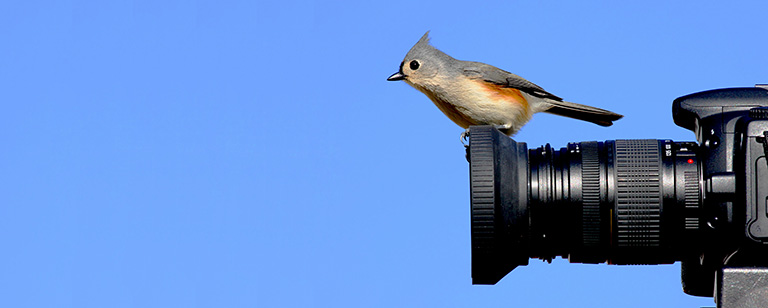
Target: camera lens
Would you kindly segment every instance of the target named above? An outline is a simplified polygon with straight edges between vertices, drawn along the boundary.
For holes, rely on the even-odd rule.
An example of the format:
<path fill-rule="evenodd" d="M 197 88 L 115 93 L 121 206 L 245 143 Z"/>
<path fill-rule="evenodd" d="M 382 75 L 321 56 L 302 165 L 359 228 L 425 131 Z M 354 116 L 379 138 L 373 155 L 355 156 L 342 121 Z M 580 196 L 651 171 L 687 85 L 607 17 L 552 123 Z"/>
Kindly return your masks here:
<path fill-rule="evenodd" d="M 697 244 L 702 223 L 702 192 L 701 167 L 695 143 L 666 140 L 615 140 L 572 143 L 558 150 L 547 145 L 532 149 L 507 137 L 491 126 L 470 127 L 470 146 L 467 153 L 470 167 L 472 254 L 472 275 L 474 284 L 494 284 L 515 267 L 527 264 L 530 257 L 550 261 L 559 255 L 575 263 L 647 264 L 672 263 L 679 260 Z"/>

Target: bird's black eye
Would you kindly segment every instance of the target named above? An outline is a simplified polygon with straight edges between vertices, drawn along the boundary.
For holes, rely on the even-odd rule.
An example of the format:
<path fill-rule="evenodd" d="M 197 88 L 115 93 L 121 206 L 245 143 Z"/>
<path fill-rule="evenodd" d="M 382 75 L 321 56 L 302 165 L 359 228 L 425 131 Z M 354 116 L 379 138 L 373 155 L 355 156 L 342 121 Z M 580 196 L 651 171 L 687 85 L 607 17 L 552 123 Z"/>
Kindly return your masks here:
<path fill-rule="evenodd" d="M 420 65 L 418 61 L 414 60 L 412 61 L 411 61 L 409 65 L 412 70 L 416 70 L 418 69 Z"/>

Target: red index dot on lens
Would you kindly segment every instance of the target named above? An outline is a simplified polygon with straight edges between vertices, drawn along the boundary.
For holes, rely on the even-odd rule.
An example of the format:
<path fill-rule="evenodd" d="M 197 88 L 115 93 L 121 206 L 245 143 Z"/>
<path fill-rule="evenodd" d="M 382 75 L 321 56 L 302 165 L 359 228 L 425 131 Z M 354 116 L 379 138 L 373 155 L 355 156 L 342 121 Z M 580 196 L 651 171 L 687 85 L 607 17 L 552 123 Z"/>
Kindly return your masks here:
<path fill-rule="evenodd" d="M 688 158 L 687 163 L 692 164 L 694 163 L 694 160 L 693 159 L 689 159 Z"/>

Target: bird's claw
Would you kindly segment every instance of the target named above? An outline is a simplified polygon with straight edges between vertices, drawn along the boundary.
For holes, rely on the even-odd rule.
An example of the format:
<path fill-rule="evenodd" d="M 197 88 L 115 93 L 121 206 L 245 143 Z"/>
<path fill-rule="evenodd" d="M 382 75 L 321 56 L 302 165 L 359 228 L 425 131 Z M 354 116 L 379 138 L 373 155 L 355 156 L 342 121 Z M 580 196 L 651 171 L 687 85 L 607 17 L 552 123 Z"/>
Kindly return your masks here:
<path fill-rule="evenodd" d="M 466 146 L 467 144 L 464 142 L 466 141 L 468 142 L 469 133 L 469 129 L 466 129 L 465 131 L 461 133 L 460 138 L 461 143 Z"/>

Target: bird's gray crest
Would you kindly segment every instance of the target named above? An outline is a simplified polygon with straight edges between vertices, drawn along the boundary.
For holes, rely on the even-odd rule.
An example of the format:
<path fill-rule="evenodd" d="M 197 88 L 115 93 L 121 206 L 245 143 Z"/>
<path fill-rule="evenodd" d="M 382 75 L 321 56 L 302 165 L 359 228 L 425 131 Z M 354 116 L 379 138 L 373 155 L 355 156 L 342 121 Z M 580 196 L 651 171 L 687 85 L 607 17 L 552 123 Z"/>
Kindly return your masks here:
<path fill-rule="evenodd" d="M 424 59 L 443 58 L 443 60 L 451 57 L 442 52 L 429 44 L 430 43 L 429 32 L 428 30 L 410 50 L 406 55 L 405 60 L 414 59 Z"/>
<path fill-rule="evenodd" d="M 428 45 L 430 40 L 429 35 L 429 31 L 430 33 L 429 29 L 420 39 L 415 45 L 424 44 Z"/>

